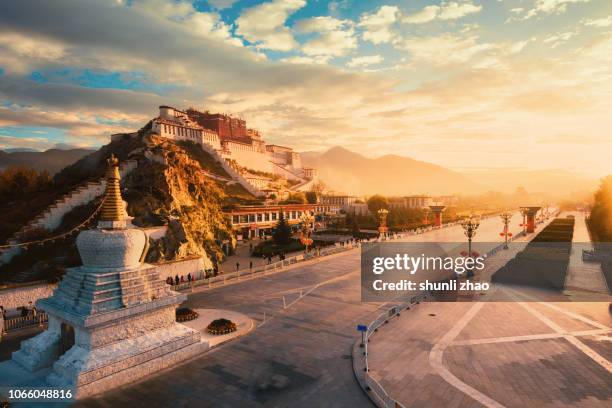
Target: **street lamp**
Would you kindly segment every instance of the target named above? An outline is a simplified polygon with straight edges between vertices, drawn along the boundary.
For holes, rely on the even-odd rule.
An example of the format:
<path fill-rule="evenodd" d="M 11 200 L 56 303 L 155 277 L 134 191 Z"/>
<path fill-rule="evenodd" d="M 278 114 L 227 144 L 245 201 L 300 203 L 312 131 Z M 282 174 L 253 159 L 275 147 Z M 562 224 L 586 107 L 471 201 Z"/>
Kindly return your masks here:
<path fill-rule="evenodd" d="M 505 240 L 504 249 L 508 249 L 508 238 L 512 236 L 512 232 L 509 232 L 509 227 L 510 219 L 512 218 L 513 214 L 509 212 L 504 212 L 500 214 L 500 218 L 501 218 L 504 225 L 504 229 L 503 230 L 500 234 Z"/>
<path fill-rule="evenodd" d="M 379 219 L 379 238 L 382 238 L 381 239 L 385 237 L 388 230 L 387 223 L 387 216 L 389 212 L 387 209 L 382 208 L 377 211 L 377 212 Z"/>
<path fill-rule="evenodd" d="M 520 210 L 521 214 L 523 218 L 523 222 L 519 225 L 523 227 L 523 231 L 524 235 L 526 233 L 527 225 L 527 217 L 528 211 L 527 207 L 521 207 Z"/>
<path fill-rule="evenodd" d="M 472 251 L 472 238 L 476 235 L 476 231 L 480 224 L 480 218 L 472 215 L 470 217 L 464 220 L 460 223 L 464 231 L 465 236 L 468 238 L 468 256 L 471 260 L 473 254 Z M 473 276 L 473 272 L 470 267 L 467 276 L 469 277 Z"/>
<path fill-rule="evenodd" d="M 308 212 L 304 212 L 300 218 L 301 226 L 300 241 L 305 247 L 305 252 L 308 252 L 308 247 L 313 243 L 313 239 L 311 237 L 312 228 L 311 227 L 314 221 L 314 217 Z"/>

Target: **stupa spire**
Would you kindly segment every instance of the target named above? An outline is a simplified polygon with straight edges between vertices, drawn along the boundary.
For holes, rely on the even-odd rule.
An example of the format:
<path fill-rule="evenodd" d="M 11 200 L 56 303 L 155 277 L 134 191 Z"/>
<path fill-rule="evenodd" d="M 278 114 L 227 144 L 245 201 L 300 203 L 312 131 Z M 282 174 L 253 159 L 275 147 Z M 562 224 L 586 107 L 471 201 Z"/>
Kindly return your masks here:
<path fill-rule="evenodd" d="M 108 167 L 106 173 L 106 190 L 103 204 L 102 204 L 100 220 L 110 222 L 121 222 L 126 220 L 126 216 L 124 204 L 121 194 L 120 184 L 119 161 L 113 154 L 107 161 Z"/>

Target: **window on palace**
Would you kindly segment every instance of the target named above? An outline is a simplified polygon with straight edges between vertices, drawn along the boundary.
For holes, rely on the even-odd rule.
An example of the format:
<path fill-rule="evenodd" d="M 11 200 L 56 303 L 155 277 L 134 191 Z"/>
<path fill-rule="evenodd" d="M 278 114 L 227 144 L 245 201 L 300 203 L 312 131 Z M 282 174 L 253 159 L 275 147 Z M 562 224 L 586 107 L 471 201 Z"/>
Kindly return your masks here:
<path fill-rule="evenodd" d="M 239 216 L 237 215 L 233 215 L 232 218 L 232 223 L 237 224 L 239 223 Z"/>
<path fill-rule="evenodd" d="M 257 216 L 257 221 L 260 222 L 262 221 L 262 217 L 263 218 L 261 213 L 258 213 Z"/>
<path fill-rule="evenodd" d="M 248 221 L 247 215 L 241 215 L 240 218 L 240 223 L 247 223 Z"/>
<path fill-rule="evenodd" d="M 255 215 L 253 214 L 249 214 L 248 219 L 249 217 L 249 222 L 255 222 Z"/>
<path fill-rule="evenodd" d="M 272 221 L 273 220 L 277 220 L 277 213 L 275 212 L 271 214 Z"/>

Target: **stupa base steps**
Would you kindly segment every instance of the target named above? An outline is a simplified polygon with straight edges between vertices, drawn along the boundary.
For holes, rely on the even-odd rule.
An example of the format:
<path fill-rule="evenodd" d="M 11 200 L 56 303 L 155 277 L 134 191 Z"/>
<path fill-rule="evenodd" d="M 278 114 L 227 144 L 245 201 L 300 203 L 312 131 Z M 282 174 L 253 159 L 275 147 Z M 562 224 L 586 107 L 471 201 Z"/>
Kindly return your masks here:
<path fill-rule="evenodd" d="M 177 323 L 171 326 L 149 332 L 139 337 L 126 339 L 104 346 L 89 350 L 76 344 L 60 356 L 60 334 L 50 329 L 38 336 L 23 342 L 22 349 L 12 354 L 13 360 L 28 371 L 33 372 L 52 366 L 51 372 L 46 376 L 45 381 L 49 386 L 74 390 L 76 398 L 84 398 L 149 376 L 161 370 L 176 366 L 181 362 L 206 351 L 210 348 L 208 341 L 202 341 L 200 332 Z"/>
<path fill-rule="evenodd" d="M 63 387 L 76 389 L 76 397 L 81 398 L 99 393 L 124 384 L 129 383 L 150 375 L 158 371 L 175 365 L 182 361 L 208 349 L 208 342 L 202 342 L 200 332 L 179 324 L 153 331 L 139 337 L 125 340 L 91 350 L 75 345 L 57 360 L 53 365 L 53 370 L 46 378 L 47 383 L 55 387 Z"/>

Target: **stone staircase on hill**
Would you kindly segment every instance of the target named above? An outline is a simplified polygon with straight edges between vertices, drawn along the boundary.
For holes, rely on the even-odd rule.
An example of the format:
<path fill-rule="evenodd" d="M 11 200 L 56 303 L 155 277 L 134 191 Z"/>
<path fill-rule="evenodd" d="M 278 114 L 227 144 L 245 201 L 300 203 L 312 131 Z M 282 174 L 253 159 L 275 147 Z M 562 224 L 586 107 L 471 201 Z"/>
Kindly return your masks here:
<path fill-rule="evenodd" d="M 30 232 L 42 229 L 52 231 L 59 227 L 64 216 L 73 209 L 81 205 L 87 204 L 104 193 L 106 186 L 106 180 L 103 178 L 94 182 L 89 182 L 76 188 L 58 199 L 45 210 L 25 225 L 8 240 L 8 244 L 17 244 L 25 236 Z M 22 250 L 18 247 L 12 247 L 0 251 L 0 264 L 6 264 Z M 119 170 L 122 178 L 123 178 L 138 166 L 137 160 L 128 160 L 121 163 Z"/>
<path fill-rule="evenodd" d="M 291 187 L 291 190 L 304 192 L 309 191 L 314 184 L 315 183 L 315 179 L 307 179 L 302 182 Z"/>
<path fill-rule="evenodd" d="M 200 144 L 200 145 L 204 151 L 210 154 L 223 168 L 233 180 L 241 185 L 250 193 L 256 197 L 262 197 L 265 195 L 259 188 L 252 184 L 239 172 L 230 165 L 227 160 L 220 155 L 212 146 L 206 143 Z"/>

